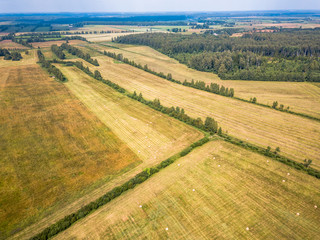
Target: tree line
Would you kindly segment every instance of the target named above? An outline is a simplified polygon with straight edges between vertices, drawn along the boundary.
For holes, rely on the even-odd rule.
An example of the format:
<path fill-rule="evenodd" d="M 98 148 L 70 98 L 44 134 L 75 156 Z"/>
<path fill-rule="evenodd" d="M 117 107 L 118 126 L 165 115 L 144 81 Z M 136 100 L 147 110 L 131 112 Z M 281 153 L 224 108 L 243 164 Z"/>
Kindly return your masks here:
<path fill-rule="evenodd" d="M 134 91 L 134 93 L 132 94 L 128 94 L 129 97 L 134 99 L 156 110 L 175 118 L 190 125 L 202 130 L 211 133 L 209 134 L 214 134 L 218 132 L 218 124 L 214 119 L 210 117 L 206 117 L 205 121 L 204 121 L 200 118 L 192 118 L 186 114 L 183 108 L 177 107 L 166 107 L 162 105 L 161 104 L 159 99 L 155 99 L 152 101 L 144 99 L 141 92 L 139 95 Z"/>
<path fill-rule="evenodd" d="M 98 70 L 91 72 L 89 68 L 84 66 L 82 62 L 68 62 L 55 60 L 52 62 L 61 63 L 70 66 L 75 66 L 90 76 L 104 83 L 121 93 L 125 93 L 129 97 L 142 103 L 154 109 L 177 119 L 187 124 L 195 127 L 199 129 L 207 132 L 211 134 L 217 133 L 222 131 L 220 127 L 218 130 L 218 123 L 212 117 L 207 117 L 204 122 L 201 118 L 192 118 L 186 114 L 184 109 L 179 107 L 166 107 L 161 104 L 159 99 L 154 99 L 153 101 L 144 99 L 141 92 L 139 95 L 134 91 L 133 93 L 129 93 L 123 88 L 117 84 L 112 82 L 113 81 L 103 79 L 103 78 Z"/>
<path fill-rule="evenodd" d="M 253 151 L 271 158 L 298 170 L 306 172 L 307 174 L 317 178 L 320 179 L 320 171 L 310 167 L 312 160 L 305 160 L 305 162 L 304 163 L 300 163 L 290 159 L 284 156 L 279 155 L 280 149 L 281 148 L 276 148 L 275 151 L 271 151 L 271 149 L 269 145 L 266 149 L 241 140 L 223 133 L 219 135 L 224 138 L 224 140 L 231 143 L 242 147 L 249 150 Z"/>
<path fill-rule="evenodd" d="M 66 57 L 64 53 L 63 54 L 63 49 L 59 47 L 56 45 L 51 45 L 51 50 L 57 57 L 61 59 L 65 59 Z"/>
<path fill-rule="evenodd" d="M 0 48 L 0 56 L 4 56 L 4 60 L 7 60 L 18 61 L 22 59 L 21 53 L 20 53 L 16 51 L 12 51 L 10 52 L 9 50 Z"/>
<path fill-rule="evenodd" d="M 296 169 L 301 170 L 314 177 L 320 178 L 320 171 L 309 167 L 311 162 L 306 160 L 305 164 L 297 162 L 286 157 L 279 155 L 280 149 L 278 148 L 272 153 L 270 146 L 266 149 L 257 146 L 252 144 L 230 136 L 225 133 L 223 133 L 221 127 L 218 128 L 218 124 L 213 118 L 207 117 L 204 123 L 202 122 L 201 118 L 192 118 L 186 115 L 183 108 L 175 107 L 168 108 L 160 104 L 160 99 L 154 99 L 153 101 L 149 101 L 143 98 L 142 94 L 137 94 L 134 90 L 134 93 L 128 93 L 125 89 L 118 85 L 108 80 L 104 80 L 101 76 L 100 72 L 96 70 L 93 74 L 88 68 L 83 66 L 82 62 L 77 62 L 77 64 L 74 62 L 66 62 L 62 61 L 59 63 L 64 63 L 71 66 L 74 65 L 76 66 L 91 76 L 103 82 L 118 91 L 133 99 L 138 101 L 156 110 L 175 118 L 188 124 L 198 128 L 211 134 L 216 133 L 227 141 L 234 144 L 250 150 L 264 155 L 272 158 Z"/>
<path fill-rule="evenodd" d="M 53 65 L 52 66 L 51 62 L 46 60 L 45 57 L 41 51 L 42 50 L 37 50 L 37 53 L 39 61 L 42 67 L 46 69 L 50 75 L 51 74 L 55 76 L 55 78 L 56 78 L 62 82 L 66 82 L 67 80 L 65 76 L 64 76 L 60 70 Z"/>
<path fill-rule="evenodd" d="M 147 45 L 197 70 L 217 73 L 223 79 L 271 81 L 306 81 L 315 82 L 320 81 L 320 48 L 318 41 L 320 34 L 320 28 L 318 29 L 299 29 L 283 30 L 271 33 L 264 32 L 260 33 L 256 32 L 250 34 L 246 34 L 241 37 L 230 37 L 224 34 L 216 36 L 211 34 L 182 35 L 180 34 L 158 33 L 149 34 L 149 33 L 117 37 L 114 41 L 129 44 Z"/>
<path fill-rule="evenodd" d="M 63 43 L 60 47 L 61 49 L 66 50 L 73 55 L 75 55 L 96 66 L 99 66 L 99 64 L 97 60 L 92 58 L 89 53 L 84 54 L 81 50 L 66 43 Z"/>
<path fill-rule="evenodd" d="M 149 69 L 147 65 L 142 66 L 141 64 L 138 64 L 131 60 L 124 58 L 122 54 L 118 54 L 111 52 L 104 51 L 104 55 L 106 55 L 115 59 L 122 62 L 138 68 L 145 71 L 172 82 L 180 84 L 209 92 L 217 94 L 224 96 L 231 97 L 241 101 L 256 104 L 263 107 L 272 108 L 284 112 L 300 116 L 313 120 L 320 121 L 320 119 L 307 114 L 291 111 L 289 106 L 285 107 L 281 103 L 278 108 L 277 105 L 275 107 L 267 105 L 268 104 L 258 103 L 256 96 L 248 100 L 234 96 L 235 92 L 233 88 L 226 88 L 222 85 L 217 84 L 212 82 L 209 86 L 203 81 L 196 81 L 192 80 L 191 82 L 187 81 L 182 82 L 178 80 L 173 79 L 171 72 L 166 75 L 160 71 L 159 73 Z M 117 47 L 111 45 L 107 47 L 112 47 L 117 48 Z"/>
<path fill-rule="evenodd" d="M 173 79 L 171 72 L 166 75 L 164 73 L 160 72 L 159 73 L 153 70 L 149 69 L 148 65 L 143 66 L 140 64 L 135 63 L 133 60 L 129 60 L 128 58 L 124 58 L 122 54 L 118 54 L 110 52 L 104 51 L 104 55 L 111 57 L 122 62 L 138 68 L 152 74 L 165 79 L 172 82 L 197 89 L 229 97 L 234 97 L 234 89 L 232 88 L 225 88 L 225 87 L 215 83 L 210 83 L 212 84 L 208 85 L 203 81 L 193 81 L 195 80 L 190 81 L 190 82 L 186 80 L 183 82 Z"/>
<path fill-rule="evenodd" d="M 31 240 L 37 240 L 48 239 L 69 228 L 72 224 L 88 215 L 100 207 L 106 204 L 128 190 L 135 188 L 138 185 L 144 182 L 152 176 L 173 163 L 178 159 L 192 151 L 193 149 L 203 145 L 209 141 L 209 137 L 205 137 L 196 142 L 192 144 L 181 152 L 165 160 L 153 167 L 147 168 L 120 186 L 114 188 L 96 200 L 91 202 L 84 206 L 74 213 L 68 215 L 48 227 L 38 234 L 32 237 Z"/>
<path fill-rule="evenodd" d="M 31 43 L 34 42 L 43 42 L 50 41 L 67 40 L 65 41 L 74 40 L 78 40 L 87 41 L 86 39 L 80 36 L 73 36 L 69 37 L 63 36 L 58 33 L 52 33 L 48 32 L 50 33 L 34 33 L 22 34 L 17 36 L 15 33 L 11 33 L 5 36 L 0 37 L 0 41 L 5 40 L 10 40 L 17 43 L 30 48 L 34 48 L 33 47 Z"/>

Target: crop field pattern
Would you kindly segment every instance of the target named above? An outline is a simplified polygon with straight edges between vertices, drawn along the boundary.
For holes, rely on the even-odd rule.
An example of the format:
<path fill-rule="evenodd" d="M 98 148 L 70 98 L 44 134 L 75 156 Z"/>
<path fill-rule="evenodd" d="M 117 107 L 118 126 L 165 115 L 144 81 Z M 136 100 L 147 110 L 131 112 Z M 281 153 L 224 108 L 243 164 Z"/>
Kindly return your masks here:
<path fill-rule="evenodd" d="M 73 199 L 83 195 L 94 184 L 99 185 L 105 178 L 113 176 L 126 168 L 131 168 L 141 162 L 138 156 L 131 151 L 114 133 L 89 112 L 83 104 L 69 92 L 65 86 L 52 80 L 38 65 L 22 65 L 13 67 L 1 67 L 0 86 L 0 145 L 1 149 L 0 154 L 0 203 L 1 207 L 0 214 L 0 239 L 39 219 L 49 212 L 65 205 Z"/>
<path fill-rule="evenodd" d="M 280 163 L 222 141 L 212 141 L 197 149 L 187 156 L 182 158 L 143 184 L 121 196 L 77 223 L 65 231 L 58 235 L 53 239 L 219 239 L 316 239 L 319 233 L 320 225 L 319 209 L 314 206 L 320 202 L 319 183 L 313 178 Z"/>
<path fill-rule="evenodd" d="M 216 74 L 198 71 L 190 68 L 167 56 L 147 46 L 138 46 L 112 43 L 106 42 L 95 46 L 95 48 L 101 51 L 105 50 L 110 52 L 121 53 L 130 60 L 133 60 L 143 66 L 147 64 L 150 69 L 166 74 L 171 73 L 173 78 L 182 82 L 186 79 L 189 81 L 194 80 L 200 80 L 205 82 L 208 84 L 213 83 L 217 83 L 227 87 L 235 89 L 235 96 L 238 97 L 249 100 L 251 98 L 256 97 L 260 103 L 271 105 L 275 101 L 290 107 L 290 109 L 294 111 L 308 114 L 320 118 L 320 89 L 315 87 L 311 83 L 277 82 L 230 80 L 221 80 Z M 104 46 L 111 46 L 121 48 L 119 49 Z"/>
<path fill-rule="evenodd" d="M 115 133 L 143 160 L 150 164 L 163 160 L 180 151 L 195 141 L 201 138 L 202 134 L 193 128 L 162 114 L 155 111 L 135 101 L 116 92 L 112 89 L 96 80 L 91 78 L 76 68 L 64 67 L 62 70 L 69 80 L 66 85 L 93 113 Z"/>
<path fill-rule="evenodd" d="M 112 81 L 132 92 L 134 91 L 141 92 L 145 98 L 152 100 L 159 97 L 161 103 L 169 107 L 174 106 L 178 106 L 185 109 L 186 113 L 193 117 L 200 117 L 203 119 L 208 116 L 215 118 L 221 126 L 223 130 L 234 136 L 249 142 L 267 148 L 268 145 L 273 149 L 280 147 L 281 153 L 293 159 L 301 162 L 306 158 L 312 159 L 314 168 L 320 168 L 319 162 L 320 160 L 319 150 L 320 146 L 320 123 L 315 121 L 251 104 L 179 85 L 166 80 L 126 64 L 122 64 L 114 63 L 113 59 L 106 56 L 97 56 L 100 66 L 93 69 L 99 69 L 103 77 Z"/>

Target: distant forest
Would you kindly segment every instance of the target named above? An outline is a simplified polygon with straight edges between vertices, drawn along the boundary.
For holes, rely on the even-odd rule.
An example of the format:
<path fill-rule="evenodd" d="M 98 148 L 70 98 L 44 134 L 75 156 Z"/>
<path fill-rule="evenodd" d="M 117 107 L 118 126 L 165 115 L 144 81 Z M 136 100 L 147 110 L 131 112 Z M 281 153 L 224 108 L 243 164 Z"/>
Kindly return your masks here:
<path fill-rule="evenodd" d="M 209 32 L 206 34 L 196 34 L 188 35 L 161 33 L 129 35 L 116 38 L 114 41 L 120 43 L 143 45 L 149 46 L 169 56 L 174 58 L 190 67 L 198 70 L 217 73 L 223 79 L 255 80 L 264 81 L 300 81 L 320 82 L 320 47 L 319 43 L 320 35 L 320 28 L 315 29 L 281 29 L 276 32 L 268 33 L 251 33 L 245 34 L 241 37 L 231 37 L 226 34 L 214 35 Z"/>

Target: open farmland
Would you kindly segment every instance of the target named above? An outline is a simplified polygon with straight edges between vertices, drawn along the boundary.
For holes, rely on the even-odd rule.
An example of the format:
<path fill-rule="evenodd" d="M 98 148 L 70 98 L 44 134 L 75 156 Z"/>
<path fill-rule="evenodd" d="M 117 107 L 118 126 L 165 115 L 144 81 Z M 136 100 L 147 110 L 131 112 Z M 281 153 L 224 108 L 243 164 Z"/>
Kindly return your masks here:
<path fill-rule="evenodd" d="M 1 41 L 0 42 L 0 48 L 13 49 L 29 49 L 29 48 L 15 42 L 13 42 L 10 40 L 3 40 Z"/>
<path fill-rule="evenodd" d="M 75 181 L 81 181 L 87 174 L 95 172 L 93 180 L 104 180 L 99 182 L 95 182 L 95 190 L 90 192 L 88 195 L 80 194 L 73 198 L 74 202 L 67 204 L 61 204 L 55 207 L 51 214 L 27 228 L 13 237 L 17 239 L 26 239 L 32 236 L 37 232 L 74 211 L 89 202 L 96 199 L 115 186 L 120 184 L 133 176 L 145 168 L 153 165 L 178 152 L 195 141 L 201 138 L 203 134 L 197 130 L 167 116 L 164 116 L 133 100 L 123 96 L 107 86 L 102 84 L 90 78 L 77 69 L 67 67 L 62 69 L 70 81 L 63 85 L 53 82 L 68 92 L 66 86 L 89 108 L 84 107 L 81 102 L 72 96 L 73 100 L 87 111 L 87 114 L 105 127 L 120 142 L 111 146 L 118 147 L 122 154 L 117 153 L 116 149 L 109 148 L 107 144 L 112 139 L 103 139 L 102 143 L 107 150 L 100 150 L 97 154 L 103 154 L 105 161 L 113 161 L 113 157 L 117 157 L 117 161 L 121 162 L 125 159 L 128 161 L 126 166 L 124 162 L 121 169 L 119 165 L 114 166 L 115 169 L 108 165 L 107 171 L 103 164 L 103 158 L 93 154 L 96 148 L 100 147 L 96 140 L 85 138 L 86 144 L 98 145 L 88 153 L 92 155 L 89 159 L 97 157 L 97 166 L 102 168 L 98 170 L 94 170 L 85 164 L 83 167 L 88 167 L 87 171 L 82 170 L 81 174 L 76 173 L 72 175 L 72 184 Z M 81 122 L 77 117 L 70 122 L 70 125 L 74 125 L 74 131 L 81 128 L 81 132 L 86 131 L 83 127 L 87 127 L 89 132 L 97 124 Z M 78 154 L 81 155 L 81 160 L 74 157 L 74 161 L 80 161 L 87 157 L 82 151 Z M 108 150 L 116 152 L 112 155 L 112 158 L 108 157 Z M 83 185 L 73 186 L 82 188 L 82 193 L 86 193 Z M 71 162 L 70 167 L 64 171 L 73 171 Z M 79 136 L 73 136 L 80 141 L 83 137 Z M 38 88 L 46 88 L 46 86 L 39 85 Z M 73 104 L 65 108 L 74 108 Z M 40 82 L 42 78 L 36 77 Z M 74 117 L 71 112 L 69 117 Z M 26 70 L 20 70 L 23 74 Z M 86 124 L 80 127 L 79 124 Z M 107 173 L 104 176 L 101 172 Z M 81 150 L 81 145 L 77 148 Z M 81 197 L 77 201 L 76 197 Z M 50 87 L 47 91 L 51 91 Z M 115 174 L 111 174 L 113 170 Z"/>
<path fill-rule="evenodd" d="M 36 56 L 36 52 L 33 50 L 28 50 L 29 53 L 27 55 L 25 52 L 21 52 L 22 59 L 19 61 L 4 60 L 4 57 L 0 57 L 0 67 L 14 67 L 26 65 L 34 65 L 36 62 L 37 61 Z"/>
<path fill-rule="evenodd" d="M 193 117 L 200 117 L 203 119 L 208 116 L 214 117 L 218 122 L 224 131 L 245 141 L 265 147 L 269 146 L 273 149 L 280 147 L 281 153 L 295 160 L 302 161 L 306 158 L 313 159 L 313 167 L 320 168 L 320 162 L 319 152 L 320 144 L 320 123 L 315 121 L 251 104 L 202 91 L 176 84 L 125 64 L 114 63 L 114 60 L 105 56 L 96 57 L 101 65 L 95 69 L 99 69 L 104 77 L 124 87 L 130 91 L 142 92 L 143 96 L 149 99 L 159 98 L 162 103 L 166 106 L 178 106 L 184 108 L 189 115 Z"/>
<path fill-rule="evenodd" d="M 148 167 L 171 156 L 197 140 L 200 139 L 203 134 L 191 127 L 165 115 L 157 112 L 140 103 L 122 95 L 104 84 L 88 76 L 78 69 L 73 67 L 60 67 L 60 68 L 69 81 L 65 84 L 75 96 L 76 96 L 104 123 L 142 159 Z"/>
<path fill-rule="evenodd" d="M 27 225 L 40 219 L 46 215 L 68 204 L 80 196 L 101 185 L 105 181 L 120 173 L 133 167 L 141 162 L 138 156 L 109 129 L 90 112 L 86 108 L 78 99 L 71 94 L 65 86 L 50 79 L 46 73 L 37 65 L 17 66 L 13 67 L 0 67 L 0 87 L 0 137 L 0 166 L 1 170 L 0 177 L 0 240 L 22 229 Z"/>
<path fill-rule="evenodd" d="M 271 105 L 275 101 L 290 107 L 290 110 L 303 113 L 320 118 L 320 90 L 310 83 L 304 82 L 295 83 L 293 82 L 276 82 L 254 81 L 232 80 L 221 80 L 216 74 L 194 70 L 163 54 L 147 46 L 140 46 L 117 44 L 109 42 L 105 42 L 95 46 L 96 49 L 102 51 L 104 50 L 117 53 L 121 53 L 127 58 L 143 65 L 147 64 L 149 68 L 154 70 L 157 72 L 162 72 L 166 74 L 171 73 L 174 79 L 179 80 L 183 82 L 186 78 L 188 81 L 195 80 L 200 80 L 209 83 L 213 82 L 235 89 L 235 96 L 241 98 L 249 100 L 251 98 L 256 97 L 260 103 Z M 106 46 L 114 46 L 120 48 L 118 49 Z"/>
<path fill-rule="evenodd" d="M 57 41 L 49 41 L 39 42 L 35 42 L 31 43 L 34 48 L 39 48 L 37 47 L 43 48 L 47 48 L 54 44 L 59 46 L 67 41 L 62 40 L 59 40 Z M 68 40 L 70 42 L 68 43 L 69 45 L 84 44 L 85 42 L 81 40 Z"/>
<path fill-rule="evenodd" d="M 119 197 L 58 235 L 54 239 L 317 239 L 320 233 L 320 219 L 319 210 L 314 207 L 319 206 L 320 198 L 319 190 L 320 184 L 318 180 L 290 168 L 267 158 L 222 141 L 212 141 L 197 149 L 187 156 L 182 158 L 141 185 Z"/>

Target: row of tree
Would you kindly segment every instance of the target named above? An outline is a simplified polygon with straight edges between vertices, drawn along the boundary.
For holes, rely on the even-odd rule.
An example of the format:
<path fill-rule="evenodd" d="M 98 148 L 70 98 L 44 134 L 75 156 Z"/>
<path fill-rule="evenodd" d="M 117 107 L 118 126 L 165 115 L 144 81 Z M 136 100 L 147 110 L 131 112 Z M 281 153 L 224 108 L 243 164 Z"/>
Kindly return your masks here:
<path fill-rule="evenodd" d="M 124 58 L 122 54 L 118 54 L 110 52 L 104 51 L 104 55 L 106 55 L 120 61 L 125 63 L 143 70 L 147 72 L 175 83 L 182 84 L 182 85 L 205 91 L 225 96 L 229 97 L 233 97 L 234 95 L 234 89 L 232 88 L 228 89 L 223 86 L 220 87 L 220 85 L 215 83 L 210 83 L 212 84 L 208 85 L 203 81 L 195 81 L 193 80 L 190 82 L 186 80 L 183 82 L 173 79 L 171 72 L 166 75 L 164 73 L 160 72 L 159 73 L 152 70 L 148 68 L 148 64 L 143 66 L 140 64 L 135 63 L 133 60 L 129 60 L 128 58 Z"/>
<path fill-rule="evenodd" d="M 211 83 L 210 85 L 205 85 L 207 84 L 203 81 L 197 81 L 191 80 L 193 81 L 189 82 L 185 80 L 182 84 L 186 86 L 187 86 L 198 89 L 217 94 L 224 96 L 230 97 L 234 97 L 234 89 L 232 88 L 226 88 L 223 86 L 220 87 L 220 85 L 215 83 Z"/>
<path fill-rule="evenodd" d="M 90 55 L 89 53 L 83 53 L 81 50 L 66 43 L 63 43 L 60 47 L 61 49 L 66 50 L 73 55 L 75 55 L 96 66 L 99 66 L 97 59 L 93 59 Z"/>
<path fill-rule="evenodd" d="M 57 57 L 61 59 L 65 59 L 66 57 L 64 53 L 63 54 L 63 49 L 59 47 L 56 45 L 51 45 L 51 50 Z"/>
<path fill-rule="evenodd" d="M 62 82 L 68 81 L 67 80 L 65 76 L 64 76 L 60 70 L 53 65 L 52 66 L 51 62 L 46 60 L 45 57 L 41 51 L 42 50 L 37 50 L 37 53 L 39 61 L 42 67 L 46 69 L 48 72 L 50 74 L 55 75 L 53 76 Z"/>
<path fill-rule="evenodd" d="M 176 160 L 192 151 L 195 148 L 201 146 L 209 141 L 209 138 L 206 137 L 194 143 L 190 146 L 182 151 L 181 153 L 176 156 L 171 157 L 163 161 L 154 167 L 148 168 L 144 170 L 120 186 L 114 188 L 96 200 L 84 206 L 74 213 L 66 216 L 55 223 L 51 225 L 38 234 L 31 238 L 33 240 L 37 240 L 48 239 L 63 231 L 68 228 L 74 223 L 79 220 L 83 218 L 105 204 L 116 198 L 128 190 L 132 189 L 136 186 L 144 182 L 153 175 L 157 173 L 162 169 L 168 166 L 176 161 Z"/>
<path fill-rule="evenodd" d="M 305 160 L 305 163 L 303 163 L 297 162 L 279 154 L 281 148 L 277 147 L 273 152 L 270 147 L 269 145 L 267 148 L 263 148 L 241 140 L 231 136 L 224 134 L 220 134 L 224 139 L 224 140 L 233 144 L 237 145 L 254 152 L 264 155 L 282 163 L 294 168 L 305 172 L 310 175 L 319 179 L 320 179 L 320 171 L 310 167 L 310 164 L 313 162 L 310 160 Z"/>
<path fill-rule="evenodd" d="M 220 130 L 218 128 L 218 124 L 212 117 L 207 117 L 204 122 L 201 118 L 192 118 L 186 114 L 183 108 L 177 107 L 166 107 L 161 104 L 159 99 L 155 99 L 152 101 L 147 100 L 143 98 L 142 93 L 138 95 L 134 90 L 134 93 L 127 93 L 127 96 L 140 102 L 156 110 L 182 121 L 199 129 L 203 130 L 212 134 L 216 133 Z M 83 66 L 82 62 L 66 62 L 62 61 L 59 63 L 63 63 L 69 65 L 73 65 L 77 67 L 92 77 L 106 84 L 121 93 L 125 93 L 127 91 L 117 84 L 114 83 L 109 80 L 105 80 L 97 69 L 93 74 L 88 67 Z M 58 60 L 54 62 L 59 62 Z M 220 132 L 221 134 L 221 127 Z"/>
<path fill-rule="evenodd" d="M 144 99 L 141 93 L 138 95 L 134 90 L 134 94 L 128 94 L 128 96 L 156 110 L 168 115 L 188 124 L 193 126 L 197 128 L 213 134 L 218 132 L 218 125 L 216 121 L 212 118 L 211 117 L 207 117 L 204 122 L 201 118 L 192 118 L 186 114 L 183 108 L 177 107 L 166 107 L 162 105 L 161 104 L 159 99 L 155 99 L 151 101 Z"/>

